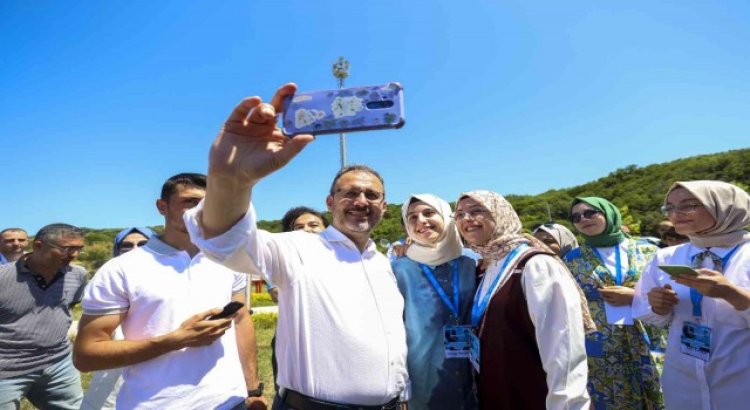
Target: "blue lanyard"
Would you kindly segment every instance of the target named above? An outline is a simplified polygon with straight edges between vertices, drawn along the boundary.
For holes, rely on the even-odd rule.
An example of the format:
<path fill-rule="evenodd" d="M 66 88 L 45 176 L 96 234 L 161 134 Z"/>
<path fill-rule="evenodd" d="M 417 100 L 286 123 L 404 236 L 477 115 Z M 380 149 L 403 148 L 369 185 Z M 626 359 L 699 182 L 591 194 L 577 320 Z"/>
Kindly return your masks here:
<path fill-rule="evenodd" d="M 452 274 L 453 296 L 452 302 L 438 282 L 431 268 L 424 264 L 419 264 L 428 280 L 440 297 L 443 302 L 450 311 L 455 319 L 458 320 L 460 307 L 459 300 L 459 285 L 458 262 L 458 258 L 452 261 Z"/>
<path fill-rule="evenodd" d="M 503 264 L 494 280 L 485 294 L 480 303 L 480 294 L 486 276 L 482 278 L 482 280 L 479 285 L 472 305 L 471 318 L 471 324 L 475 329 L 478 325 L 480 320 L 487 308 L 489 301 L 493 294 L 511 261 L 523 250 L 528 247 L 525 243 L 515 248 L 511 253 L 507 255 Z"/>
<path fill-rule="evenodd" d="M 622 273 L 621 258 L 620 253 L 620 245 L 619 243 L 615 245 L 615 266 L 616 270 L 615 277 L 615 283 L 617 286 L 621 286 L 623 282 Z M 606 262 L 605 260 L 596 248 L 592 247 L 592 249 L 603 265 L 606 270 Z"/>
<path fill-rule="evenodd" d="M 692 308 L 693 315 L 696 319 L 702 317 L 702 300 L 704 295 L 700 293 L 697 289 L 690 288 L 690 296 L 692 304 L 693 310 Z M 735 253 L 741 246 L 742 244 L 736 246 L 731 250 L 722 258 L 722 270 L 725 270 L 731 258 Z M 697 255 L 692 256 L 692 262 L 695 267 L 695 259 Z"/>

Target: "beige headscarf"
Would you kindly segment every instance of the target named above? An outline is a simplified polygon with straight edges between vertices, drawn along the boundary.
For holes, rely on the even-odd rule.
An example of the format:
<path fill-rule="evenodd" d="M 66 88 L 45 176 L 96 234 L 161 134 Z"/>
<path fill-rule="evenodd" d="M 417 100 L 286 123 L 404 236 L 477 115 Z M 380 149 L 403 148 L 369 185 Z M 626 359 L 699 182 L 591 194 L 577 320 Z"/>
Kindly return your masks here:
<path fill-rule="evenodd" d="M 457 202 L 464 198 L 470 198 L 478 202 L 487 209 L 495 223 L 495 228 L 488 243 L 478 245 L 471 245 L 471 249 L 480 254 L 485 259 L 499 261 L 518 245 L 524 243 L 548 250 L 542 242 L 531 236 L 522 234 L 522 224 L 517 214 L 510 203 L 501 195 L 497 193 L 483 190 L 461 193 Z"/>
<path fill-rule="evenodd" d="M 522 233 L 522 224 L 517 214 L 510 203 L 501 195 L 490 191 L 479 190 L 462 193 L 457 202 L 465 198 L 470 198 L 478 202 L 488 210 L 496 226 L 490 239 L 486 244 L 470 246 L 473 250 L 481 254 L 483 258 L 499 261 L 518 245 L 525 243 L 550 253 L 561 265 L 570 277 L 578 292 L 582 315 L 584 331 L 588 333 L 595 331 L 596 327 L 588 307 L 588 303 L 583 292 L 566 266 L 559 257 L 547 247 L 544 243 L 530 235 Z"/>
<path fill-rule="evenodd" d="M 454 220 L 450 217 L 451 211 L 450 203 L 432 194 L 413 194 L 402 204 L 402 218 L 407 231 L 408 236 L 415 242 L 407 248 L 406 255 L 411 259 L 424 264 L 435 266 L 448 262 L 459 257 L 462 253 L 463 247 Z M 444 228 L 443 232 L 434 245 L 432 244 L 421 243 L 416 239 L 416 235 L 411 231 L 407 222 L 407 215 L 409 206 L 414 200 L 421 201 L 434 209 L 442 219 L 444 224 Z"/>
<path fill-rule="evenodd" d="M 750 240 L 750 232 L 744 230 L 750 223 L 750 195 L 735 185 L 720 181 L 704 180 L 677 182 L 669 189 L 667 195 L 677 188 L 684 188 L 697 198 L 716 222 L 713 227 L 705 231 L 688 235 L 691 242 L 697 246 L 706 248 L 711 247 L 730 247 L 746 241 Z"/>

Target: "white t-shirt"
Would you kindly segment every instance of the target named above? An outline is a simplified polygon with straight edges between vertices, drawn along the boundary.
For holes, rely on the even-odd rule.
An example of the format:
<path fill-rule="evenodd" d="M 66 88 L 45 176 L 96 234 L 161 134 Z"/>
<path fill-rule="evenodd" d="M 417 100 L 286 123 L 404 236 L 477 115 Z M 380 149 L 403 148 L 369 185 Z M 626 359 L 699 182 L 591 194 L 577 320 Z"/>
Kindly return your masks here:
<path fill-rule="evenodd" d="M 245 275 L 234 272 L 213 262 L 200 253 L 191 258 L 187 252 L 175 249 L 153 236 L 146 245 L 106 262 L 86 287 L 82 303 L 84 314 L 101 315 L 127 313 L 121 325 L 126 340 L 142 340 L 172 332 L 191 316 L 202 311 L 223 306 L 231 301 L 232 294 L 243 292 L 246 286 Z M 221 409 L 230 408 L 243 401 L 247 394 L 233 327 L 210 346 L 186 348 L 168 353 L 147 361 L 126 367 L 123 373 L 124 381 L 117 399 L 117 409 Z"/>
<path fill-rule="evenodd" d="M 278 385 L 324 401 L 365 405 L 384 404 L 407 389 L 408 377 L 406 366 L 406 338 L 403 320 L 404 301 L 400 293 L 388 259 L 378 251 L 371 240 L 362 253 L 351 240 L 331 225 L 318 235 L 302 231 L 274 234 L 256 229 L 252 206 L 245 217 L 223 235 L 209 240 L 202 239 L 195 216 L 202 208 L 202 203 L 185 213 L 185 220 L 193 242 L 207 255 L 233 269 L 263 274 L 279 287 L 279 317 L 277 331 Z"/>

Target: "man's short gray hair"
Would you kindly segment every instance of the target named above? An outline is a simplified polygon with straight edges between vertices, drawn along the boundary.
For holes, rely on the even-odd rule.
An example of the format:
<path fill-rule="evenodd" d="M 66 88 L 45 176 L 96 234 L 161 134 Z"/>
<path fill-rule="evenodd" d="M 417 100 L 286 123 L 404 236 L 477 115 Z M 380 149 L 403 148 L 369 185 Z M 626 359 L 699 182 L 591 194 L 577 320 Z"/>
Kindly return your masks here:
<path fill-rule="evenodd" d="M 61 238 L 84 238 L 84 232 L 79 228 L 72 225 L 61 223 L 53 223 L 45 226 L 38 231 L 34 238 L 35 241 L 50 242 L 56 242 Z"/>

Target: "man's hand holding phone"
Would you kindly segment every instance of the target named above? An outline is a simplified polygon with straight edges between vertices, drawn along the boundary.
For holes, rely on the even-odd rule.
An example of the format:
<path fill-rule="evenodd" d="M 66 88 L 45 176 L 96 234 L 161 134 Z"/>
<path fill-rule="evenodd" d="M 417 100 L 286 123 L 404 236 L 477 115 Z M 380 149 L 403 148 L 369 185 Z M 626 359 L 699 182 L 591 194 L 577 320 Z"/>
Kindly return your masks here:
<path fill-rule="evenodd" d="M 182 323 L 178 329 L 168 335 L 168 339 L 174 345 L 174 350 L 178 350 L 186 347 L 196 347 L 207 346 L 211 344 L 225 333 L 231 326 L 233 320 L 233 316 L 211 320 L 210 317 L 221 314 L 224 308 L 216 308 L 202 312 L 192 316 Z"/>

